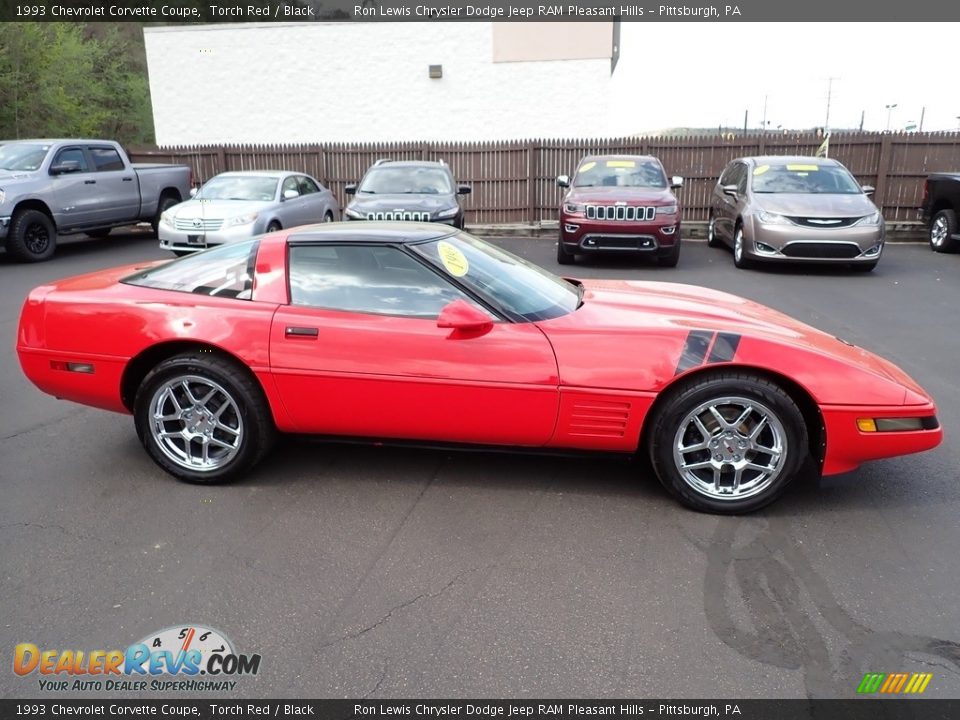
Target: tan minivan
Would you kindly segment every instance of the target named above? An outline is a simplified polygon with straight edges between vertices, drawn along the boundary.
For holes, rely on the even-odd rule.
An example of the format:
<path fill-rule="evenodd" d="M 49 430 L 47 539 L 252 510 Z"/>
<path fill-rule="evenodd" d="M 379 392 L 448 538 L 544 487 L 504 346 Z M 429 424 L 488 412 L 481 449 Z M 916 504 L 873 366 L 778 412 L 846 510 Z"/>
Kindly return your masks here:
<path fill-rule="evenodd" d="M 869 271 L 875 267 L 881 255 L 885 236 L 885 225 L 881 213 L 868 196 L 874 189 L 869 186 L 861 186 L 848 170 L 836 160 L 816 157 L 781 157 L 770 156 L 740 158 L 728 163 L 712 193 L 707 242 L 714 247 L 725 245 L 732 246 L 736 266 L 742 269 L 763 261 L 833 263 L 845 263 L 858 270 Z"/>

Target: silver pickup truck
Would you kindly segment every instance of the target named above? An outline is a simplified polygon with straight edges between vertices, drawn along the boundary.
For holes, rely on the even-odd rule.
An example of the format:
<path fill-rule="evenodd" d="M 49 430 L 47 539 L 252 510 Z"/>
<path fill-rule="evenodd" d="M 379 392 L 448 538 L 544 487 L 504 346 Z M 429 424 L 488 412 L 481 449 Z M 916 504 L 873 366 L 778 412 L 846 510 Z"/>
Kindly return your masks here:
<path fill-rule="evenodd" d="M 160 216 L 164 211 L 188 197 L 192 181 L 192 171 L 188 166 L 153 164 L 131 164 L 121 146 L 114 141 L 74 139 L 0 141 L 0 239 L 9 254 L 20 261 L 31 262 L 48 260 L 54 253 L 58 234 L 84 233 L 96 237 L 105 237 L 113 227 L 149 221 L 156 232 Z"/>

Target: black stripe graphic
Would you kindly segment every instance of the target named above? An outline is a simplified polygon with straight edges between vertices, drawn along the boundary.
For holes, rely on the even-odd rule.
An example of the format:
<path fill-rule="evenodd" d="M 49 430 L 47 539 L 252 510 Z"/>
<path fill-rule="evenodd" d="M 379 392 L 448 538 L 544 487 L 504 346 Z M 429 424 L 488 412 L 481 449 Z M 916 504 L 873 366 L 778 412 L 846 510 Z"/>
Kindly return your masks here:
<path fill-rule="evenodd" d="M 722 362 L 728 362 L 732 361 L 737 349 L 741 336 L 734 333 L 719 333 L 707 360 L 707 364 Z"/>
<path fill-rule="evenodd" d="M 693 330 L 688 335 L 683 350 L 676 369 L 675 374 L 679 374 L 702 364 L 714 333 L 710 331 L 698 330 Z"/>

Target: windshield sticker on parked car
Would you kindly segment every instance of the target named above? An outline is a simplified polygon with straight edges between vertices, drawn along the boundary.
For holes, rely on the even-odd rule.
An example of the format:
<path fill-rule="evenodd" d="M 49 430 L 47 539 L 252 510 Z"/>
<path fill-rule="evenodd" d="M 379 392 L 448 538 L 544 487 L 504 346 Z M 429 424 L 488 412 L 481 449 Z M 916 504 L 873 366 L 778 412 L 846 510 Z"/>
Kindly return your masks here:
<path fill-rule="evenodd" d="M 587 162 L 580 166 L 579 172 L 585 172 L 595 167 L 597 163 L 595 161 Z"/>
<path fill-rule="evenodd" d="M 765 173 L 770 169 L 770 165 L 762 165 L 755 168 L 752 175 L 761 175 Z"/>
<path fill-rule="evenodd" d="M 462 277 L 466 275 L 469 269 L 469 264 L 467 259 L 460 249 L 444 241 L 440 241 L 437 246 L 440 259 L 444 266 L 450 274 L 456 277 Z"/>
<path fill-rule="evenodd" d="M 818 165 L 808 165 L 788 164 L 786 167 L 788 171 L 795 172 L 803 172 L 818 171 Z"/>
<path fill-rule="evenodd" d="M 606 162 L 606 167 L 611 168 L 632 168 L 636 167 L 636 162 L 632 160 L 610 160 Z"/>

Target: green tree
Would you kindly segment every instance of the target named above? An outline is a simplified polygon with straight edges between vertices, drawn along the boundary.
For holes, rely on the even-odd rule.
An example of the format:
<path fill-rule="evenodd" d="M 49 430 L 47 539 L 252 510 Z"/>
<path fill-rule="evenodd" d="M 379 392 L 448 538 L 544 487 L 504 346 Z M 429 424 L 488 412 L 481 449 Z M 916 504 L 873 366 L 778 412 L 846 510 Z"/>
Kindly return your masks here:
<path fill-rule="evenodd" d="M 129 35 L 123 37 L 116 28 L 94 30 L 79 23 L 0 23 L 0 138 L 39 137 L 111 137 L 125 143 L 147 143 L 153 140 L 152 114 L 143 57 L 142 38 L 138 32 L 139 47 Z"/>

